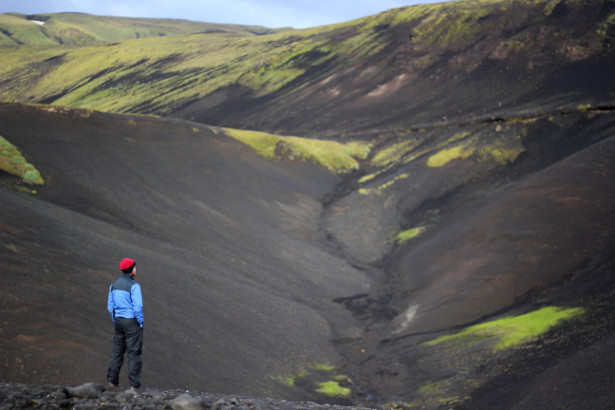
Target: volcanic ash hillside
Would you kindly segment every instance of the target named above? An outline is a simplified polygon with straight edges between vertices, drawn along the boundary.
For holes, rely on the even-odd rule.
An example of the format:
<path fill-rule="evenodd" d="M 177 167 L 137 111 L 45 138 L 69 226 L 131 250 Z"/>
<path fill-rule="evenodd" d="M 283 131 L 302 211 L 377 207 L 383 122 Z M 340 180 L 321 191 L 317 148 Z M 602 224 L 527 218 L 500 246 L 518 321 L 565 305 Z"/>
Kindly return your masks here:
<path fill-rule="evenodd" d="M 615 152 L 614 1 L 456 2 L 402 8 L 339 25 L 261 35 L 243 32 L 205 33 L 137 39 L 87 47 L 4 47 L 0 98 L 14 102 L 0 104 L 0 167 L 0 253 L 1 259 L 1 381 L 75 386 L 104 377 L 111 341 L 111 322 L 105 310 L 106 290 L 118 273 L 116 262 L 127 256 L 137 259 L 146 305 L 144 384 L 153 388 L 178 389 L 372 407 L 439 408 L 612 408 L 615 325 Z"/>

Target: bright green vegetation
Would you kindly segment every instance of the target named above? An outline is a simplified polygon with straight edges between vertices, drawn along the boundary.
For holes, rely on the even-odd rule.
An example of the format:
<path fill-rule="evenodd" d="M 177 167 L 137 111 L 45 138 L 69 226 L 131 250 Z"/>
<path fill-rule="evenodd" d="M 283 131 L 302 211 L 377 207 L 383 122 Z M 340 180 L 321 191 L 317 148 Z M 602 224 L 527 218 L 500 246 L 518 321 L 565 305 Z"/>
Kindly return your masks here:
<path fill-rule="evenodd" d="M 1 35 L 0 40 L 4 45 L 30 44 L 49 45 L 49 37 L 42 36 L 40 42 L 28 39 L 29 33 L 42 30 L 63 32 L 66 44 L 89 46 L 80 48 L 61 46 L 51 48 L 31 47 L 10 47 L 4 50 L 0 75 L 6 78 L 16 78 L 11 87 L 0 92 L 0 100 L 20 100 L 24 94 L 29 96 L 30 100 L 39 101 L 54 96 L 54 104 L 83 107 L 115 112 L 130 112 L 144 102 L 150 102 L 149 112 L 163 114 L 189 99 L 202 97 L 225 86 L 243 86 L 252 89 L 258 95 L 274 92 L 304 73 L 308 68 L 338 57 L 349 64 L 375 52 L 386 44 L 377 40 L 378 33 L 373 26 L 400 19 L 392 12 L 347 23 L 304 30 L 291 31 L 259 36 L 237 30 L 206 34 L 205 23 L 181 28 L 180 33 L 170 31 L 175 21 L 164 22 L 160 20 L 107 18 L 67 13 L 41 16 L 49 18 L 44 26 L 39 26 L 20 15 L 1 15 L 0 25 L 12 36 Z M 101 44 L 102 41 L 117 41 L 110 44 Z"/>
<path fill-rule="evenodd" d="M 427 162 L 427 166 L 432 167 L 439 167 L 443 166 L 452 161 L 456 159 L 466 159 L 474 153 L 474 150 L 461 145 L 453 147 L 444 149 L 433 155 L 428 158 Z"/>
<path fill-rule="evenodd" d="M 42 100 L 50 96 L 60 97 L 53 104 L 92 108 L 103 111 L 130 112 L 134 107 L 150 101 L 152 111 L 162 114 L 188 99 L 201 97 L 225 86 L 245 86 L 260 94 L 274 92 L 304 73 L 306 69 L 339 55 L 354 61 L 361 56 L 375 51 L 351 35 L 341 42 L 327 34 L 335 30 L 356 31 L 354 25 L 340 25 L 306 30 L 285 32 L 263 36 L 248 35 L 244 33 L 222 32 L 142 38 L 93 47 L 55 47 L 51 48 L 15 47 L 5 49 L 0 75 L 20 79 L 0 95 L 0 99 L 17 100 L 25 94 L 36 100 Z M 37 28 L 35 23 L 12 16 L 3 16 L 21 23 Z M 91 30 L 105 26 L 104 22 L 93 21 L 85 25 Z M 111 38 L 94 33 L 96 38 Z M 56 20 L 54 16 L 46 25 Z"/>
<path fill-rule="evenodd" d="M 378 151 L 373 157 L 371 161 L 372 165 L 379 166 L 387 166 L 393 163 L 397 162 L 400 157 L 415 149 L 419 143 L 418 139 L 410 138 L 402 142 L 390 145 Z"/>
<path fill-rule="evenodd" d="M 308 376 L 308 371 L 304 370 L 301 370 L 301 371 L 294 375 L 282 377 L 280 379 L 283 383 L 289 386 L 294 386 L 297 379 L 304 378 Z"/>
<path fill-rule="evenodd" d="M 315 392 L 334 397 L 339 397 L 346 398 L 352 394 L 351 388 L 343 387 L 340 383 L 347 382 L 349 384 L 350 380 L 347 376 L 335 374 L 335 367 L 324 363 L 313 363 L 306 367 L 308 368 L 300 370 L 296 375 L 278 378 L 288 386 L 294 386 L 298 379 L 304 379 L 316 385 Z"/>
<path fill-rule="evenodd" d="M 483 160 L 492 159 L 502 166 L 515 161 L 518 156 L 525 150 L 521 143 L 521 137 L 502 136 L 498 138 L 488 139 L 486 143 L 481 141 L 480 135 L 477 135 L 455 144 L 448 145 L 429 157 L 426 163 L 428 167 L 441 167 L 456 159 L 466 159 L 472 156 L 476 156 L 478 160 L 485 161 Z M 457 141 L 460 139 L 454 136 L 449 142 Z M 464 133 L 464 138 L 469 134 Z"/>
<path fill-rule="evenodd" d="M 406 173 L 399 175 L 392 179 L 376 187 L 372 188 L 361 188 L 357 191 L 362 195 L 375 194 L 381 194 L 385 190 L 400 180 L 408 178 L 410 175 Z"/>
<path fill-rule="evenodd" d="M 257 26 L 247 26 L 224 24 L 217 24 L 174 19 L 158 19 L 97 16 L 80 13 L 58 13 L 42 14 L 31 16 L 16 13 L 0 14 L 0 45 L 67 45 L 76 46 L 99 45 L 109 42 L 140 38 L 180 35 L 211 31 L 235 33 L 248 35 L 273 33 L 280 31 Z M 34 20 L 45 23 L 38 25 Z"/>
<path fill-rule="evenodd" d="M 443 48 L 450 47 L 455 44 L 461 46 L 473 40 L 475 35 L 480 32 L 484 32 L 484 29 L 479 21 L 483 17 L 492 13 L 492 7 L 498 3 L 491 1 L 489 2 L 481 1 L 482 7 L 478 5 L 476 1 L 469 1 L 461 3 L 455 3 L 454 8 L 447 4 L 436 4 L 432 6 L 432 11 L 413 31 L 414 36 L 413 40 L 425 47 L 436 45 Z"/>
<path fill-rule="evenodd" d="M 30 100 L 39 101 L 54 95 L 54 104 L 89 108 L 114 112 L 132 112 L 135 107 L 149 101 L 149 112 L 165 114 L 186 100 L 205 96 L 218 89 L 229 86 L 241 86 L 249 88 L 259 95 L 274 92 L 304 73 L 306 69 L 339 55 L 354 61 L 361 55 L 369 54 L 372 50 L 362 42 L 353 43 L 354 36 L 341 42 L 326 34 L 340 27 L 327 26 L 322 28 L 288 32 L 259 36 L 228 32 L 142 38 L 98 46 L 76 48 L 61 46 L 51 48 L 29 47 L 10 47 L 4 50 L 0 74 L 6 78 L 17 78 L 10 88 L 0 91 L 0 100 L 19 100 L 24 95 L 31 96 Z M 21 23 L 25 22 L 35 27 L 34 23 L 14 18 Z M 349 26 L 343 30 L 354 31 L 355 27 Z"/>
<path fill-rule="evenodd" d="M 32 164 L 28 163 L 17 148 L 2 136 L 0 136 L 0 169 L 22 178 L 23 182 L 33 185 L 43 185 L 44 181 L 39 172 Z"/>
<path fill-rule="evenodd" d="M 457 132 L 436 147 L 431 151 L 440 150 L 427 159 L 427 166 L 432 167 L 440 167 L 445 165 L 455 159 L 464 159 L 474 154 L 475 145 L 474 141 L 476 137 L 469 139 L 470 133 L 468 132 Z"/>
<path fill-rule="evenodd" d="M 425 344 L 431 346 L 445 342 L 458 341 L 462 343 L 470 343 L 476 341 L 494 338 L 496 342 L 493 347 L 495 351 L 507 349 L 532 340 L 538 337 L 559 324 L 564 320 L 572 319 L 584 313 L 583 308 L 570 308 L 564 309 L 556 307 L 545 307 L 536 311 L 521 315 L 512 317 L 508 317 L 476 325 L 469 327 L 455 334 L 442 336 L 427 342 Z"/>
<path fill-rule="evenodd" d="M 487 157 L 491 157 L 497 162 L 501 165 L 514 162 L 521 153 L 526 150 L 521 146 L 508 146 L 497 141 L 483 147 L 480 151 L 480 156 L 483 158 Z"/>
<path fill-rule="evenodd" d="M 54 39 L 44 35 L 44 32 L 40 26 L 33 22 L 26 19 L 19 15 L 4 14 L 0 14 L 0 27 L 2 31 L 0 34 L 0 46 L 12 46 L 20 44 L 45 45 L 55 45 L 58 43 Z"/>
<path fill-rule="evenodd" d="M 327 372 L 331 372 L 335 370 L 336 369 L 332 366 L 328 364 L 320 363 L 315 363 L 310 367 L 315 370 Z"/>
<path fill-rule="evenodd" d="M 425 154 L 425 150 L 415 151 L 416 147 L 420 144 L 421 140 L 411 137 L 406 136 L 406 140 L 383 147 L 376 152 L 371 160 L 371 165 L 375 166 L 379 168 L 376 172 L 363 176 L 359 181 L 361 183 L 366 183 L 372 180 L 378 176 L 392 169 L 397 165 L 410 163 L 421 156 Z M 362 193 L 368 193 L 366 191 Z"/>
<path fill-rule="evenodd" d="M 407 62 L 409 70 L 418 74 L 438 60 L 443 53 L 467 48 L 479 35 L 506 24 L 506 9 L 512 6 L 508 0 L 466 0 L 468 1 L 420 5 L 393 10 L 344 23 L 301 30 L 280 31 L 254 27 L 219 25 L 176 20 L 116 18 L 69 13 L 46 14 L 35 17 L 47 21 L 41 26 L 18 14 L 0 14 L 2 57 L 0 77 L 8 80 L 0 92 L 0 101 L 51 101 L 55 105 L 89 108 L 103 111 L 153 113 L 164 115 L 225 87 L 240 87 L 248 90 L 255 96 L 267 95 L 280 90 L 312 69 L 333 62 L 340 72 L 382 51 L 391 42 L 385 37 L 391 33 L 407 33 L 407 40 L 415 55 Z M 571 44 L 569 59 L 585 58 L 599 51 L 615 20 L 611 15 L 596 23 L 595 28 Z M 508 53 L 522 52 L 536 34 L 522 29 L 517 38 L 511 38 Z M 516 6 L 548 12 L 556 6 L 552 1 L 523 1 Z M 386 166 L 397 153 L 384 151 L 374 159 L 376 166 Z M 389 149 L 408 150 L 408 145 Z M 337 72 L 332 72 L 324 81 L 333 78 Z M 530 27 L 543 27 L 534 23 Z"/>
<path fill-rule="evenodd" d="M 359 160 L 363 159 L 368 155 L 370 144 L 361 142 L 349 142 L 344 144 L 339 142 L 288 136 L 279 136 L 262 132 L 223 128 L 227 135 L 236 139 L 253 148 L 260 155 L 266 158 L 275 159 L 286 158 L 292 160 L 312 161 L 320 164 L 334 173 L 346 173 L 359 168 Z"/>
<path fill-rule="evenodd" d="M 350 396 L 351 390 L 347 388 L 340 386 L 339 382 L 335 381 L 327 381 L 318 383 L 319 387 L 316 392 L 324 394 L 333 397 L 340 397 L 345 398 Z"/>
<path fill-rule="evenodd" d="M 401 243 L 403 243 L 411 239 L 413 239 L 417 237 L 426 231 L 427 229 L 426 227 L 420 226 L 422 227 L 417 227 L 400 232 L 395 236 L 395 240 Z"/>
<path fill-rule="evenodd" d="M 466 131 L 456 132 L 443 136 L 427 133 L 410 137 L 406 135 L 403 141 L 384 146 L 377 150 L 369 163 L 377 170 L 362 177 L 359 182 L 364 184 L 397 166 L 405 164 L 427 156 L 426 165 L 430 167 L 441 167 L 456 159 L 466 159 L 473 156 L 479 161 L 493 160 L 500 165 L 505 165 L 514 161 L 525 150 L 522 144 L 521 137 L 504 134 L 496 134 L 492 130 L 486 129 L 475 134 Z M 421 146 L 424 140 L 435 139 L 440 140 L 435 145 Z M 361 188 L 360 193 L 366 194 L 374 192 L 374 189 Z"/>

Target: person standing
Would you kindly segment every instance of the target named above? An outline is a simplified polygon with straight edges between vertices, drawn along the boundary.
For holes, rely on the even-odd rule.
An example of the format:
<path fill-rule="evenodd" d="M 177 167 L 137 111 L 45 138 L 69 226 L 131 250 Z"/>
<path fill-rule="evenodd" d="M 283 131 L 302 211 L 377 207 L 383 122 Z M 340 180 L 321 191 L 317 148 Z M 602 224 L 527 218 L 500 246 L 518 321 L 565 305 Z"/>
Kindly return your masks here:
<path fill-rule="evenodd" d="M 119 383 L 119 374 L 126 352 L 128 359 L 128 377 L 132 390 L 141 389 L 141 382 L 143 327 L 143 305 L 141 287 L 135 280 L 136 272 L 136 264 L 134 260 L 125 257 L 120 263 L 120 269 L 123 273 L 109 288 L 107 308 L 114 323 L 114 336 L 112 352 L 107 375 L 107 379 L 111 387 L 117 387 Z"/>

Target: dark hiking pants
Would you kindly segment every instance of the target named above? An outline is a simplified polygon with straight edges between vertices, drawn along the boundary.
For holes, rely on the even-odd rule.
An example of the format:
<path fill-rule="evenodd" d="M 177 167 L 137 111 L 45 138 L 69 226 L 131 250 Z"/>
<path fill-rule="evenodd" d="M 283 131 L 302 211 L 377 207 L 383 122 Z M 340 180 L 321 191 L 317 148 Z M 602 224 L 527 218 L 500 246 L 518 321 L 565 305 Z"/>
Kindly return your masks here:
<path fill-rule="evenodd" d="M 119 374 L 124 358 L 124 354 L 127 353 L 128 359 L 128 374 L 130 385 L 134 387 L 140 387 L 140 379 L 142 364 L 142 348 L 143 330 L 138 323 L 136 319 L 115 318 L 115 329 L 112 353 L 109 365 L 107 379 L 111 384 L 119 385 Z"/>

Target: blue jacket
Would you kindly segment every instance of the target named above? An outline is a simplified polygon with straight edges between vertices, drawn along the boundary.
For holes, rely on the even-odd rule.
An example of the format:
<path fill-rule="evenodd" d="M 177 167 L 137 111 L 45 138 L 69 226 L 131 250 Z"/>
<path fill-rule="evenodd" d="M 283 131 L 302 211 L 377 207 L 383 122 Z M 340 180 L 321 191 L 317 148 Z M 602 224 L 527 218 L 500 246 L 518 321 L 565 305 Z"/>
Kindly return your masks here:
<path fill-rule="evenodd" d="M 110 285 L 108 297 L 108 310 L 112 318 L 115 322 L 115 317 L 130 318 L 135 318 L 140 325 L 143 326 L 143 303 L 140 285 L 136 282 L 130 274 L 123 274 L 120 278 Z"/>

